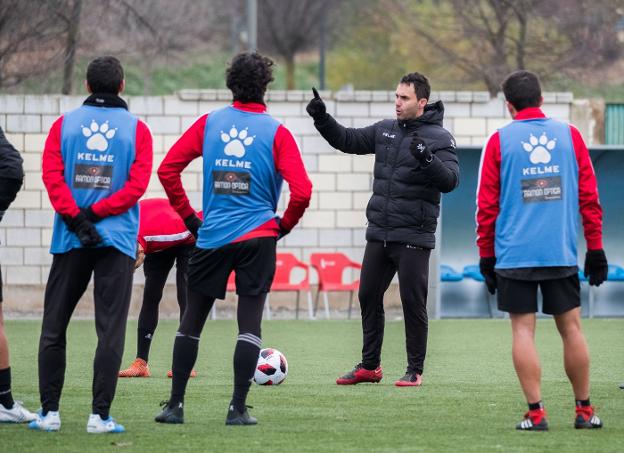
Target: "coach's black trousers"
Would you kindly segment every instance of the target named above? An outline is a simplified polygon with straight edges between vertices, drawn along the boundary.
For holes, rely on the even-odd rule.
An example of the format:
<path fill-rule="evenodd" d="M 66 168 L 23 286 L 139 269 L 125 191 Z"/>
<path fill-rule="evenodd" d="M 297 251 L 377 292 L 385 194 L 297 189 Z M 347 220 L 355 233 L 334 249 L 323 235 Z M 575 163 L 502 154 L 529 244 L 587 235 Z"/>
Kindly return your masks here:
<path fill-rule="evenodd" d="M 368 369 L 375 369 L 380 363 L 384 332 L 385 314 L 383 304 L 384 293 L 388 288 L 394 276 L 398 271 L 399 287 L 405 323 L 407 359 L 407 371 L 422 374 L 427 346 L 428 322 L 426 305 L 427 299 L 430 250 L 405 244 L 370 241 L 366 244 L 360 279 L 359 299 L 361 308 L 363 335 L 362 364 Z"/>
<path fill-rule="evenodd" d="M 130 300 L 133 275 L 134 259 L 111 247 L 87 249 L 74 249 L 66 253 L 54 255 L 45 293 L 43 321 L 39 347 L 39 382 L 41 402 L 44 413 L 50 410 L 58 410 L 64 379 L 66 364 L 66 332 L 72 314 L 79 300 L 85 291 L 92 275 L 94 276 L 94 290 L 95 324 L 98 342 L 93 365 L 94 372 L 92 389 L 93 393 L 92 410 L 103 418 L 108 418 L 110 406 L 114 397 L 124 345 L 126 325 Z"/>

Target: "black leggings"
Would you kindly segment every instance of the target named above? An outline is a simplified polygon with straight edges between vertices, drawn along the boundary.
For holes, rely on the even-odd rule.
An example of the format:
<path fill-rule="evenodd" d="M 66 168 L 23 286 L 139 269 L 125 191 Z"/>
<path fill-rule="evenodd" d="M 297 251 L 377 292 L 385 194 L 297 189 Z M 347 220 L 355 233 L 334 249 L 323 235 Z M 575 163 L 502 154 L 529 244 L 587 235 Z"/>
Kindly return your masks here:
<path fill-rule="evenodd" d="M 372 241 L 367 243 L 361 270 L 359 296 L 362 318 L 363 338 L 362 361 L 365 368 L 373 369 L 380 365 L 384 332 L 385 314 L 383 306 L 384 295 L 394 276 L 398 272 L 400 296 L 404 315 L 408 371 L 422 374 L 427 347 L 428 319 L 426 306 L 427 300 L 429 262 L 430 250 L 399 243 L 385 243 Z"/>
<path fill-rule="evenodd" d="M 190 290 L 188 291 L 188 304 L 183 316 L 178 330 L 179 334 L 195 338 L 199 338 L 209 313 L 214 303 L 215 299 L 203 295 Z M 237 318 L 239 333 L 251 333 L 261 338 L 261 325 L 262 315 L 266 298 L 266 293 L 253 296 L 245 296 L 241 295 L 238 297 Z"/>
<path fill-rule="evenodd" d="M 145 283 L 142 305 L 138 321 L 138 329 L 153 334 L 158 324 L 159 310 L 158 310 L 169 273 L 176 263 L 176 278 L 177 300 L 179 307 L 179 316 L 181 321 L 187 302 L 187 284 L 188 262 L 190 255 L 193 250 L 193 245 L 180 245 L 159 252 L 148 254 L 145 259 L 144 267 Z"/>

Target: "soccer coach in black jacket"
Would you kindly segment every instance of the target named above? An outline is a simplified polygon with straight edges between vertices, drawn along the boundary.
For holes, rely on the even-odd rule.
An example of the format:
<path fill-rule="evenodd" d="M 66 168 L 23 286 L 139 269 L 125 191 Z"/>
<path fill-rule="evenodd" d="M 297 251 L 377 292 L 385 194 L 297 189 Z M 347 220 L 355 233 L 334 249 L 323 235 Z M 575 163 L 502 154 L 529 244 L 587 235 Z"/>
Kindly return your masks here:
<path fill-rule="evenodd" d="M 454 137 L 442 127 L 444 107 L 441 101 L 429 105 L 430 86 L 426 77 L 418 73 L 410 73 L 403 77 L 397 87 L 395 105 L 397 120 L 383 120 L 365 128 L 345 128 L 326 112 L 325 105 L 313 87 L 314 98 L 307 105 L 307 111 L 314 120 L 315 127 L 331 146 L 349 154 L 375 154 L 373 193 L 366 210 L 368 225 L 366 236 L 367 241 L 360 279 L 359 300 L 361 308 L 363 335 L 362 361 L 351 371 L 336 380 L 338 385 L 349 385 L 361 382 L 379 382 L 383 376 L 380 364 L 384 329 L 383 296 L 397 271 L 405 322 L 407 361 L 406 374 L 394 383 L 398 386 L 418 386 L 422 384 L 422 376 L 427 343 L 428 321 L 426 309 L 430 252 L 435 246 L 435 233 L 439 214 L 441 193 L 448 193 L 458 186 L 459 169 Z"/>

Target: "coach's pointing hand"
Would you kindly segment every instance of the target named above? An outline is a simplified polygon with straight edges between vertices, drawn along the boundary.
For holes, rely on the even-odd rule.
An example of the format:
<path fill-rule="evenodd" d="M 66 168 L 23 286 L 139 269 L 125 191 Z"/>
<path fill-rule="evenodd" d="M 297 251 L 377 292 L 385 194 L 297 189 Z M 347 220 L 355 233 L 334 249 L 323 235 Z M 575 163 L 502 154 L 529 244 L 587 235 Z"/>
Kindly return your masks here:
<path fill-rule="evenodd" d="M 306 110 L 311 117 L 317 122 L 323 121 L 327 117 L 326 105 L 320 97 L 318 92 L 314 86 L 312 89 L 314 97 L 308 104 Z"/>
<path fill-rule="evenodd" d="M 496 257 L 484 257 L 480 259 L 479 266 L 481 273 L 485 279 L 485 283 L 490 294 L 495 294 L 497 287 L 496 273 L 495 272 Z"/>

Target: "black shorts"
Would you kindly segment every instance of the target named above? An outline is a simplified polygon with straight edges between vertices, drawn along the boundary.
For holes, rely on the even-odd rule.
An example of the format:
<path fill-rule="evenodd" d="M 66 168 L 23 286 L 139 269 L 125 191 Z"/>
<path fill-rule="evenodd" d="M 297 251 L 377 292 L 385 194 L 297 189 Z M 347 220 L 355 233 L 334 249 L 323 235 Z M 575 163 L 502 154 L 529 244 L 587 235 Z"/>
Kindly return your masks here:
<path fill-rule="evenodd" d="M 269 292 L 274 277 L 276 264 L 276 239 L 272 237 L 263 237 L 230 244 L 214 249 L 207 249 L 195 248 L 189 260 L 188 281 L 189 289 L 205 296 L 220 299 L 225 299 L 227 281 L 231 272 L 235 271 L 236 294 L 246 296 L 254 296 Z"/>
<path fill-rule="evenodd" d="M 564 278 L 535 281 L 516 280 L 503 277 L 497 274 L 498 309 L 510 313 L 534 313 L 538 311 L 538 303 L 537 290 L 539 285 L 543 298 L 542 312 L 551 315 L 558 315 L 580 306 L 580 282 L 577 274 Z"/>

